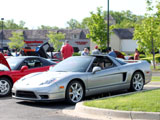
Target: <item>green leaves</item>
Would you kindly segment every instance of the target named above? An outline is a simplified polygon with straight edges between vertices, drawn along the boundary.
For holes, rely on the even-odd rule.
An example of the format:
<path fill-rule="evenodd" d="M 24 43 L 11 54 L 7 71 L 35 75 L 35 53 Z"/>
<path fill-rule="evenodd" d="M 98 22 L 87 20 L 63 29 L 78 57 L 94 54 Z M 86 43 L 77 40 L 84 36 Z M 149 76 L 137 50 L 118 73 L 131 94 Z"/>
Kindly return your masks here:
<path fill-rule="evenodd" d="M 19 50 L 24 46 L 25 42 L 24 41 L 23 32 L 12 32 L 12 37 L 9 38 L 10 41 L 12 41 L 8 43 L 9 47 L 9 48 L 14 49 L 19 49 Z"/>
<path fill-rule="evenodd" d="M 47 33 L 47 37 L 49 38 L 49 43 L 51 43 L 56 51 L 60 50 L 61 46 L 62 46 L 62 42 L 59 40 L 63 40 L 65 38 L 65 34 L 59 33 L 57 33 L 50 31 L 48 35 Z"/>
<path fill-rule="evenodd" d="M 97 8 L 97 13 L 95 13 L 91 12 L 91 20 L 89 21 L 92 21 L 88 23 L 88 27 L 90 32 L 91 33 L 87 34 L 87 38 L 89 38 L 95 43 L 99 46 L 100 46 L 101 49 L 106 48 L 107 42 L 107 23 L 106 23 L 104 14 L 101 9 L 102 8 Z"/>
<path fill-rule="evenodd" d="M 69 29 L 74 29 L 81 28 L 81 25 L 77 20 L 73 19 L 69 19 L 71 20 L 66 23 L 69 25 Z"/>

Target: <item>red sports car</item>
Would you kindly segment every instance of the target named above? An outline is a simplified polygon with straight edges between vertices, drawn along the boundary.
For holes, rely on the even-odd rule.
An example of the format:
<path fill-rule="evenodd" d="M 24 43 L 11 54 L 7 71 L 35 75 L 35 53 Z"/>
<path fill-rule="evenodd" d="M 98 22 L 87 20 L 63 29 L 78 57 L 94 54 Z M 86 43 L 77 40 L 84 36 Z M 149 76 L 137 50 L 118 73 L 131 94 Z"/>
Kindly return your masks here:
<path fill-rule="evenodd" d="M 41 72 L 49 70 L 50 65 L 51 66 L 53 66 L 57 63 L 48 60 L 44 58 L 36 56 L 24 56 L 14 57 L 10 57 L 6 59 L 4 57 L 2 53 L 0 53 L 0 96 L 6 96 L 10 94 L 12 86 L 13 86 L 14 82 L 21 78 L 22 77 L 28 74 L 35 72 Z"/>

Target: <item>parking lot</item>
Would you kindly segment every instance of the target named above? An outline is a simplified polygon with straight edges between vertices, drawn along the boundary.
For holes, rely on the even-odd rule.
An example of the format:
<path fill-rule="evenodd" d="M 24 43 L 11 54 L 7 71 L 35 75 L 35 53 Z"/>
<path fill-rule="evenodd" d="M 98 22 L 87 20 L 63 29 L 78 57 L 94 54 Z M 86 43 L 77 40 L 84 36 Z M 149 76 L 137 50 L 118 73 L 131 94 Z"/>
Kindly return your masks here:
<path fill-rule="evenodd" d="M 0 119 L 3 120 L 76 120 L 74 119 L 82 120 L 82 118 L 77 118 L 69 116 L 64 115 L 62 112 L 62 110 L 68 107 L 73 107 L 74 110 L 74 106 L 68 105 L 68 104 L 63 102 L 49 103 L 38 103 L 22 101 L 18 101 L 10 97 L 6 97 L 4 98 L 0 98 L 1 99 L 0 104 Z"/>
<path fill-rule="evenodd" d="M 0 112 L 1 120 L 58 120 L 56 119 L 63 120 L 90 120 L 86 118 L 85 119 L 83 118 L 72 116 L 67 115 L 62 112 L 65 109 L 72 109 L 74 110 L 75 105 L 70 105 L 67 103 L 63 101 L 58 102 L 46 103 L 38 103 L 26 101 L 22 101 L 14 99 L 13 100 L 11 96 L 8 97 L 4 97 L 0 98 Z M 125 94 L 126 92 L 127 91 L 122 91 L 120 92 L 115 92 L 103 94 L 88 97 L 84 100 L 90 100 L 105 97 L 116 95 Z M 158 87 L 157 83 L 151 83 L 147 85 L 146 85 L 144 89 L 145 90 L 152 89 Z"/>

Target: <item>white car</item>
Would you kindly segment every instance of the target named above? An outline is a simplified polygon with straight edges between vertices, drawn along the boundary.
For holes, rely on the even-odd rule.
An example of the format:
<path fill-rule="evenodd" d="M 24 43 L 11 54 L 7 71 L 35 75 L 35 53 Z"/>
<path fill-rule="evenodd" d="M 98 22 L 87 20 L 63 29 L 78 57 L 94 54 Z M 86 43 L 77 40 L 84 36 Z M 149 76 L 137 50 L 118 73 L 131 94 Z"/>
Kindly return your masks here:
<path fill-rule="evenodd" d="M 70 57 L 62 61 L 46 72 L 39 72 L 28 75 L 22 78 L 15 83 L 12 90 L 12 94 L 13 98 L 24 100 L 41 101 L 46 101 L 64 99 L 70 103 L 74 104 L 82 100 L 86 96 L 107 92 L 117 90 L 128 89 L 134 91 L 138 91 L 142 90 L 144 85 L 151 81 L 151 75 L 150 64 L 146 61 L 139 61 L 132 63 L 128 63 L 106 55 L 94 55 L 92 56 L 76 56 Z"/>

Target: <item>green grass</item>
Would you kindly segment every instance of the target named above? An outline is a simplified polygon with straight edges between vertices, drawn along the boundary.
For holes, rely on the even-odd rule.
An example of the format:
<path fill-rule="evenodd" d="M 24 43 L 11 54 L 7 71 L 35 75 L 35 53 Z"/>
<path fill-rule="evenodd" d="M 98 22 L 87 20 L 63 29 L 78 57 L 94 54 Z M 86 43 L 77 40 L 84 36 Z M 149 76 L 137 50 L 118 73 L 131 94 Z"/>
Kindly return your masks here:
<path fill-rule="evenodd" d="M 152 76 L 152 78 L 151 82 L 160 82 L 160 76 Z"/>
<path fill-rule="evenodd" d="M 102 108 L 107 109 L 119 110 L 132 111 L 136 111 L 153 112 L 160 112 L 160 89 L 156 90 L 141 92 L 129 95 L 125 95 L 116 97 L 102 99 L 100 100 L 96 100 L 84 102 L 84 105 L 92 107 Z"/>

